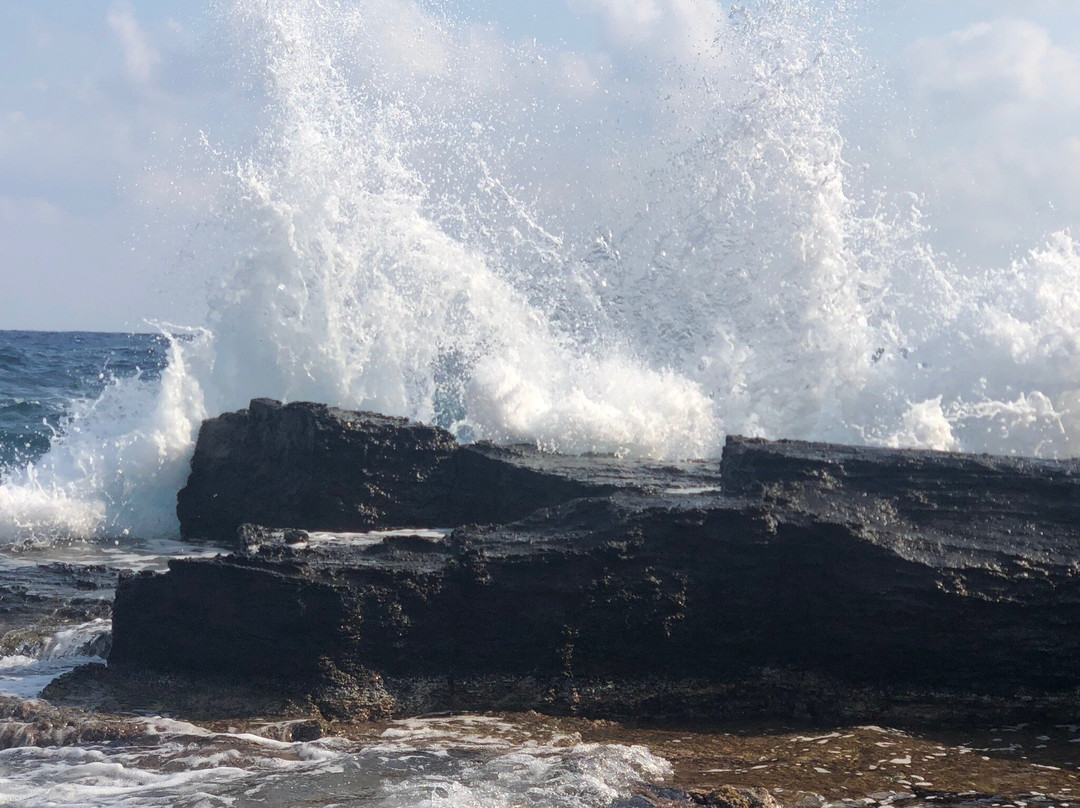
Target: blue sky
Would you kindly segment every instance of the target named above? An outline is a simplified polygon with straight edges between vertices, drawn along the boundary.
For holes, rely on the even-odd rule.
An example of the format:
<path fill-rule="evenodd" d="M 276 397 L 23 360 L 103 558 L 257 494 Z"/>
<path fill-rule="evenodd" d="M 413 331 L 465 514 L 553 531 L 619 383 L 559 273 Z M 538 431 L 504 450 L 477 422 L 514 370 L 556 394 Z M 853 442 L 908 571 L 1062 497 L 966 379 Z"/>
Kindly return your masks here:
<path fill-rule="evenodd" d="M 0 0 L 0 317 L 0 328 L 81 329 L 142 329 L 149 319 L 198 325 L 206 293 L 191 271 L 191 229 L 199 225 L 200 133 L 233 146 L 253 137 L 258 105 L 231 68 L 220 18 L 200 3 L 159 0 L 51 0 L 46 4 Z M 1039 245 L 1053 231 L 1080 226 L 1080 2 L 1065 0 L 856 0 L 862 26 L 856 39 L 877 69 L 889 120 L 882 126 L 880 98 L 852 110 L 849 141 L 873 155 L 875 179 L 893 191 L 909 190 L 921 195 L 935 248 L 979 264 L 1004 263 Z M 533 39 L 553 52 L 617 60 L 622 52 L 667 54 L 681 27 L 691 26 L 732 4 L 713 0 L 452 0 L 439 5 L 454 18 L 490 22 L 503 40 Z"/>

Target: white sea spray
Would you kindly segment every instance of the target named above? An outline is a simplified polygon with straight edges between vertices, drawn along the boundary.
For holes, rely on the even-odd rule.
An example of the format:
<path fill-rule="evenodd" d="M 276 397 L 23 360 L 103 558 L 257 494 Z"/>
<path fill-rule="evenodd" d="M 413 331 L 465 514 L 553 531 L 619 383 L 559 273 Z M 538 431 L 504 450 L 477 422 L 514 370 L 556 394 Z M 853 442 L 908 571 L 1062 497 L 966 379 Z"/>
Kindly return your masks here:
<path fill-rule="evenodd" d="M 506 39 L 492 29 L 457 21 L 423 4 L 385 0 L 233 0 L 219 12 L 232 32 L 236 70 L 264 109 L 253 146 L 211 148 L 218 170 L 202 229 L 226 264 L 203 267 L 211 288 L 209 321 L 188 341 L 174 341 L 161 382 L 124 380 L 79 411 L 46 457 L 0 484 L 0 540 L 48 542 L 66 536 L 175 533 L 174 504 L 201 419 L 262 396 L 371 409 L 439 423 L 466 437 L 532 441 L 545 448 L 667 458 L 715 455 L 729 433 L 954 450 L 1072 456 L 1080 422 L 1080 248 L 1069 233 L 1056 233 L 1026 256 L 997 268 L 962 267 L 932 250 L 916 197 L 869 190 L 850 164 L 843 111 L 868 76 L 849 4 L 840 0 L 765 0 L 672 19 L 666 47 L 635 46 L 621 56 L 582 54 Z"/>

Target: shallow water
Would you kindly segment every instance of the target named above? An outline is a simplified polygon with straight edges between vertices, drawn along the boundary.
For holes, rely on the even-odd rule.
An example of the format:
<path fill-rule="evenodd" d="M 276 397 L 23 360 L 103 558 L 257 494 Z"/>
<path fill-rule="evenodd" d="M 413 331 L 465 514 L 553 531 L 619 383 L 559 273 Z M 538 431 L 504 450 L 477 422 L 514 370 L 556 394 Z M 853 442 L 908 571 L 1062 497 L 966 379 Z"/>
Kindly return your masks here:
<path fill-rule="evenodd" d="M 351 806 L 543 806 L 585 808 L 607 806 L 642 783 L 662 780 L 671 772 L 668 764 L 639 746 L 582 743 L 577 736 L 530 732 L 503 719 L 467 717 L 396 722 L 362 742 L 333 738 L 304 743 L 286 743 L 247 733 L 211 732 L 189 724 L 161 719 L 144 719 L 145 736 L 136 742 L 41 749 L 26 746 L 0 751 L 0 805 L 71 806 Z"/>

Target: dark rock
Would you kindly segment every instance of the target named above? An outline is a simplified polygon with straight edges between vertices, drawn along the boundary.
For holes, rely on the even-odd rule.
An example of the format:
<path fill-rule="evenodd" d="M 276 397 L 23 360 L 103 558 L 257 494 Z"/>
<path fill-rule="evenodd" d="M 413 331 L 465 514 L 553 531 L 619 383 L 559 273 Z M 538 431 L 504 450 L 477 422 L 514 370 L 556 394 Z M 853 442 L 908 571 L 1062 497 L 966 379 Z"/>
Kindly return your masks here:
<path fill-rule="evenodd" d="M 217 514 L 202 525 L 249 521 L 254 515 L 226 477 L 210 475 L 208 454 L 240 476 L 241 448 L 257 461 L 305 469 L 293 494 L 285 490 L 287 476 L 261 478 L 280 501 L 299 496 L 274 522 L 294 518 L 320 476 L 314 455 L 348 466 L 333 434 L 373 461 L 349 467 L 350 481 L 368 480 L 363 508 L 342 488 L 297 525 L 310 530 L 364 512 L 379 524 L 443 525 L 475 523 L 441 540 L 401 535 L 377 544 L 265 541 L 260 528 L 245 528 L 252 552 L 227 558 L 173 561 L 167 574 L 127 577 L 117 589 L 110 669 L 276 681 L 290 697 L 311 700 L 327 718 L 416 714 L 448 709 L 526 709 L 622 718 L 696 720 L 775 714 L 809 720 L 874 720 L 883 716 L 964 716 L 1042 710 L 1058 719 L 1080 713 L 1080 547 L 1075 528 L 1080 499 L 1077 463 L 731 439 L 724 452 L 722 493 L 710 463 L 672 467 L 606 458 L 563 458 L 517 448 L 455 447 L 436 430 L 304 405 L 254 403 L 251 414 L 223 416 L 203 431 L 226 430 L 194 464 L 188 492 Z M 283 438 L 266 424 L 292 422 L 317 450 L 277 450 Z M 208 504 L 214 478 L 229 492 L 216 506 Z M 277 507 L 264 496 L 256 509 Z"/>
<path fill-rule="evenodd" d="M 12 697 L 0 696 L 0 750 L 27 746 L 46 747 L 131 742 L 145 739 L 149 734 L 147 726 L 115 716 L 95 714 L 82 710 L 56 706 L 39 701 L 29 701 Z M 101 664 L 93 667 L 105 669 Z"/>
<path fill-rule="evenodd" d="M 288 735 L 284 740 L 294 743 L 301 743 L 314 741 L 324 737 L 324 728 L 320 721 L 313 719 L 308 720 L 292 722 L 288 726 Z"/>
<path fill-rule="evenodd" d="M 309 539 L 309 535 L 307 531 L 296 529 L 270 529 L 262 526 L 244 522 L 237 530 L 237 541 L 242 551 L 249 554 L 256 553 L 264 546 L 285 545 L 296 547 L 306 545 Z"/>
<path fill-rule="evenodd" d="M 310 722 L 317 711 L 304 699 L 290 698 L 283 690 L 279 679 L 254 676 L 242 680 L 232 676 L 217 676 L 205 673 L 193 674 L 134 669 L 98 664 L 87 664 L 61 675 L 46 686 L 41 695 L 54 706 L 93 711 L 98 714 L 181 715 L 187 719 L 205 721 L 259 717 L 293 718 Z"/>
<path fill-rule="evenodd" d="M 781 808 L 780 803 L 764 789 L 739 787 L 727 785 L 709 791 L 689 791 L 659 786 L 642 786 L 639 792 L 612 804 L 611 808 L 690 808 L 690 806 L 706 806 L 710 808 Z"/>
<path fill-rule="evenodd" d="M 451 527 L 475 523 L 503 523 L 519 519 L 534 511 L 585 496 L 605 495 L 628 487 L 656 489 L 675 484 L 717 484 L 715 464 L 687 464 L 680 468 L 658 464 L 638 464 L 631 469 L 615 458 L 582 458 L 548 455 L 528 446 L 461 445 L 445 430 L 376 414 L 352 412 L 304 402 L 285 404 L 258 398 L 245 410 L 224 414 L 202 424 L 187 486 L 179 492 L 177 512 L 183 537 L 232 542 L 243 523 L 324 531 L 361 531 L 389 527 Z"/>
<path fill-rule="evenodd" d="M 727 440 L 720 467 L 725 494 L 755 498 L 770 504 L 790 503 L 827 520 L 851 523 L 882 534 L 905 535 L 907 553 L 923 555 L 930 564 L 939 556 L 943 567 L 965 559 L 984 566 L 1000 551 L 1000 559 L 1048 565 L 1047 569 L 1077 562 L 1077 516 L 1080 511 L 1080 462 L 831 445 L 792 441 L 770 441 L 733 437 Z"/>
<path fill-rule="evenodd" d="M 779 802 L 763 788 L 742 788 L 726 785 L 701 796 L 702 804 L 719 808 L 780 808 Z"/>
<path fill-rule="evenodd" d="M 203 422 L 191 464 L 193 469 L 186 487 L 179 492 L 177 512 L 183 536 L 232 541 L 242 523 L 335 530 L 348 530 L 386 523 L 408 523 L 414 512 L 424 517 L 428 504 L 410 495 L 457 447 L 452 435 L 442 430 L 370 413 L 354 413 L 314 404 L 283 404 L 258 398 L 246 409 Z"/>
<path fill-rule="evenodd" d="M 111 601 L 117 578 L 117 573 L 102 566 L 87 566 L 59 563 L 42 565 L 13 565 L 8 569 L 0 571 L 0 655 L 17 654 L 35 656 L 41 653 L 58 630 L 97 619 L 107 619 L 111 613 Z M 89 655 L 103 655 L 108 652 L 110 637 L 106 633 L 93 639 L 80 651 Z"/>

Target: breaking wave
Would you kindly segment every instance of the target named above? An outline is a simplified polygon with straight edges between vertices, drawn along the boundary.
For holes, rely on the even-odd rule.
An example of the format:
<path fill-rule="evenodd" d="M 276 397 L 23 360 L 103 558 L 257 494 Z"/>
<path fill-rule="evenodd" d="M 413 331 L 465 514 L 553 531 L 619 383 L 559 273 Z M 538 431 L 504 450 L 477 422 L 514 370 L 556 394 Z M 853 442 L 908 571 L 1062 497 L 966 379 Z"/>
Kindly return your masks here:
<path fill-rule="evenodd" d="M 161 381 L 117 383 L 76 418 L 46 456 L 0 485 L 0 537 L 174 532 L 174 504 L 200 419 L 262 397 L 317 400 L 437 422 L 465 439 L 526 440 L 560 452 L 613 451 L 634 457 L 714 456 L 728 433 L 1068 457 L 1080 432 L 1080 245 L 1066 232 L 1001 269 L 960 268 L 931 249 L 916 197 L 870 191 L 845 160 L 844 109 L 869 74 L 842 0 L 761 0 L 743 7 L 698 0 L 691 16 L 675 15 L 662 48 L 634 47 L 614 57 L 508 42 L 493 28 L 465 23 L 416 3 L 393 0 L 236 0 L 226 9 L 236 68 L 263 112 L 255 145 L 239 151 L 215 143 L 217 197 L 203 229 L 229 265 L 214 268 L 209 321 L 186 342 L 174 342 Z"/>

